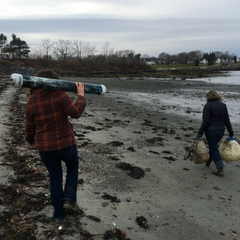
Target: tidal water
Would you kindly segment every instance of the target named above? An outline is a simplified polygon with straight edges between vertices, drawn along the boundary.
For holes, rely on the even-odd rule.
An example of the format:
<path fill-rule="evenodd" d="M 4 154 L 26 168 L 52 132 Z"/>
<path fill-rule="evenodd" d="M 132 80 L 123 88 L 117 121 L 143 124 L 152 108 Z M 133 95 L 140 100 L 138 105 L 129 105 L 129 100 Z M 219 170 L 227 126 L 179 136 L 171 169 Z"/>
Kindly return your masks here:
<path fill-rule="evenodd" d="M 108 97 L 113 97 L 131 104 L 137 106 L 155 111 L 167 113 L 172 114 L 177 114 L 188 119 L 194 119 L 201 120 L 203 107 L 206 102 L 205 95 L 207 91 L 199 89 L 194 90 L 180 89 L 175 89 L 174 91 L 162 93 L 153 93 L 153 94 L 138 92 L 129 93 L 125 92 L 112 92 L 108 94 Z M 240 82 L 240 71 L 235 71 L 231 72 L 225 73 L 221 76 L 214 77 L 208 78 L 199 78 L 193 79 L 198 81 L 202 81 L 214 83 L 232 85 L 232 92 L 223 92 L 219 91 L 224 97 L 225 102 L 227 106 L 230 118 L 232 123 L 238 124 L 240 121 L 240 93 L 234 91 L 234 89 L 239 88 Z M 194 81 L 191 79 L 186 79 L 186 81 Z"/>
<path fill-rule="evenodd" d="M 224 72 L 224 74 L 220 76 L 216 77 L 206 78 L 198 78 L 195 80 L 209 82 L 213 83 L 226 84 L 236 85 L 240 85 L 240 71 L 232 71 L 230 72 Z"/>

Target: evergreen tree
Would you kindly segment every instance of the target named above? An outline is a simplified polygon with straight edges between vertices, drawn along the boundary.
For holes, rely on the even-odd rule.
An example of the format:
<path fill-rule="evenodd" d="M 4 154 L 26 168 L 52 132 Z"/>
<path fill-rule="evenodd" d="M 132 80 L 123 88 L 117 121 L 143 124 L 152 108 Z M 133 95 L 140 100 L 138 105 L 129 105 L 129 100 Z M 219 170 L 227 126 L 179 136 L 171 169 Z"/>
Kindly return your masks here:
<path fill-rule="evenodd" d="M 213 52 L 209 52 L 211 53 L 204 53 L 203 58 L 207 60 L 208 61 L 208 65 L 213 65 L 215 60 L 215 53 Z"/>
<path fill-rule="evenodd" d="M 199 66 L 200 61 L 198 60 L 200 59 L 197 59 L 194 61 L 195 65 L 195 66 Z"/>
<path fill-rule="evenodd" d="M 0 35 L 0 53 L 3 51 L 1 51 L 4 46 L 5 48 L 5 46 L 7 42 L 7 38 L 2 32 Z"/>
<path fill-rule="evenodd" d="M 234 59 L 234 63 L 237 63 L 237 58 L 235 54 Z"/>
<path fill-rule="evenodd" d="M 3 47 L 3 51 L 10 54 L 11 55 L 13 60 L 15 60 L 15 56 L 16 57 L 19 59 L 23 58 L 27 58 L 28 56 L 29 51 L 30 53 L 29 47 L 26 42 L 27 41 L 22 40 L 19 38 L 14 34 L 12 34 L 12 39 L 9 44 L 8 43 L 4 49 Z"/>

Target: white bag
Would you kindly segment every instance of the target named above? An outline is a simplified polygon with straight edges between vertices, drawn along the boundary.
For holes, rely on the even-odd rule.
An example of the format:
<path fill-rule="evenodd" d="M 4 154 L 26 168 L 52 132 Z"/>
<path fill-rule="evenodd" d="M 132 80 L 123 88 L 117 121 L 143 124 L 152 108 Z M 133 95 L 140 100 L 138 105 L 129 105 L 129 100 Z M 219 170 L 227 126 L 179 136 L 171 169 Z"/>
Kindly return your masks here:
<path fill-rule="evenodd" d="M 227 162 L 235 162 L 239 160 L 240 158 L 240 145 L 234 140 L 226 140 L 222 141 L 219 147 L 219 152 L 223 160 L 225 160 Z"/>
<path fill-rule="evenodd" d="M 205 162 L 209 159 L 209 154 L 208 149 L 203 139 L 198 139 L 196 143 L 195 144 L 193 151 L 193 159 L 196 165 L 197 164 L 201 164 Z"/>

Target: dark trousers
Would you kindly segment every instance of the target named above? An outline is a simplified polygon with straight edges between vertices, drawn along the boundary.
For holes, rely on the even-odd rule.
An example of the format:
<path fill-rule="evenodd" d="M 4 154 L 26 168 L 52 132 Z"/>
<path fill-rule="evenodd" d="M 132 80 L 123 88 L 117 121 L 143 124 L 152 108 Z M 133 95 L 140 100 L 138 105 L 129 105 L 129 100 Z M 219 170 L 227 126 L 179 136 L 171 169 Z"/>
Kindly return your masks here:
<path fill-rule="evenodd" d="M 209 148 L 210 160 L 211 162 L 213 160 L 215 164 L 216 168 L 222 168 L 224 165 L 218 149 L 218 142 L 223 138 L 224 134 L 224 130 L 217 130 L 215 131 L 206 131 L 205 134 L 208 144 Z"/>
<path fill-rule="evenodd" d="M 50 188 L 51 198 L 52 204 L 54 208 L 54 212 L 53 217 L 59 220 L 63 219 L 65 215 L 63 207 L 63 201 L 66 199 L 76 202 L 76 197 L 78 177 L 78 156 L 76 144 L 73 146 L 58 150 L 45 152 L 38 152 L 47 169 L 49 173 L 50 181 Z M 67 170 L 65 186 L 63 191 L 63 182 L 62 165 L 62 161 L 65 162 Z"/>

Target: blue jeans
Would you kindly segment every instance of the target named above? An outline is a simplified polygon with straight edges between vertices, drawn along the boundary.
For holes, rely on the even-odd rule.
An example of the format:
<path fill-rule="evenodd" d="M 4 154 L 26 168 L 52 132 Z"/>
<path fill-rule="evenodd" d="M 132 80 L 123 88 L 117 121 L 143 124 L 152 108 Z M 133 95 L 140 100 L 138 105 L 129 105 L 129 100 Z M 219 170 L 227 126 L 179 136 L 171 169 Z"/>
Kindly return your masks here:
<path fill-rule="evenodd" d="M 215 131 L 205 131 L 205 135 L 208 143 L 209 149 L 210 159 L 209 161 L 211 162 L 213 160 L 215 164 L 216 168 L 222 168 L 224 165 L 218 149 L 218 142 L 223 138 L 225 130 L 217 130 Z"/>
<path fill-rule="evenodd" d="M 52 151 L 42 152 L 38 152 L 47 169 L 49 173 L 50 181 L 50 186 L 51 198 L 52 204 L 54 208 L 54 212 L 53 217 L 59 220 L 63 220 L 65 215 L 63 207 L 63 201 L 67 199 L 76 202 L 76 197 L 78 177 L 78 154 L 76 144 L 75 145 L 63 149 Z M 65 186 L 63 191 L 63 178 L 61 160 L 65 162 L 67 168 L 66 181 Z"/>

